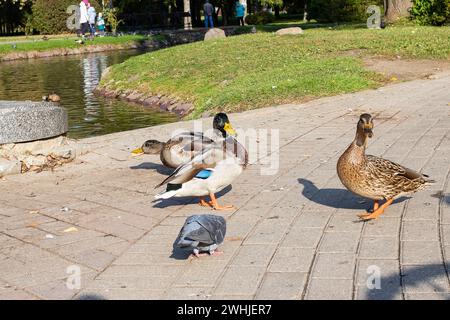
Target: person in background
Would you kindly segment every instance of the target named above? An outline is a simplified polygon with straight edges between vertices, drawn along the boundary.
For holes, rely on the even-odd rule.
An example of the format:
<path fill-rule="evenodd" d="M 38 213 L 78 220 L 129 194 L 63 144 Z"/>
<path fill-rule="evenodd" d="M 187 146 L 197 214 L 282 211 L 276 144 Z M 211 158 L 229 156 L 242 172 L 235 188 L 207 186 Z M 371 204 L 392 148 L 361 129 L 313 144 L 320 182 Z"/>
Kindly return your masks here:
<path fill-rule="evenodd" d="M 89 25 L 88 20 L 89 22 L 87 11 L 87 4 L 90 3 L 86 0 L 82 0 L 79 5 L 80 9 L 80 27 L 83 38 L 85 37 L 85 33 L 89 30 Z"/>
<path fill-rule="evenodd" d="M 95 25 L 96 23 L 96 12 L 94 6 L 93 6 L 90 4 L 88 4 L 88 10 L 87 10 L 89 22 L 89 26 L 90 30 L 91 40 L 95 37 L 96 29 Z"/>
<path fill-rule="evenodd" d="M 203 9 L 204 9 L 205 23 L 205 28 L 209 28 L 208 27 L 209 24 L 212 29 L 214 27 L 213 22 L 213 17 L 214 9 L 213 5 L 209 3 L 209 0 L 206 0 Z"/>
<path fill-rule="evenodd" d="M 236 16 L 238 20 L 240 26 L 244 26 L 244 20 L 245 10 L 245 6 L 241 3 L 238 1 L 236 1 L 235 8 Z"/>
<path fill-rule="evenodd" d="M 101 11 L 98 15 L 97 20 L 97 27 L 99 31 L 100 36 L 103 37 L 105 34 L 105 23 L 102 12 Z"/>

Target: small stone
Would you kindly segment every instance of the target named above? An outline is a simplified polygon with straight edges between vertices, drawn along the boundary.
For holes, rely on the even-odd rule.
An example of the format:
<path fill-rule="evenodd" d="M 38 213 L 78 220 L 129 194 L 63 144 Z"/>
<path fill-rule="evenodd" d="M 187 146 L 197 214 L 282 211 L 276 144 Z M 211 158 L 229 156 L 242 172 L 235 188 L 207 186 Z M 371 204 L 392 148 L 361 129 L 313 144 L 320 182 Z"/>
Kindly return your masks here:
<path fill-rule="evenodd" d="M 291 27 L 289 28 L 285 28 L 277 30 L 275 34 L 278 36 L 291 35 L 299 35 L 303 34 L 304 30 L 299 27 Z"/>
<path fill-rule="evenodd" d="M 215 39 L 226 38 L 226 36 L 224 30 L 217 28 L 213 28 L 209 30 L 208 31 L 204 37 L 204 41 Z"/>

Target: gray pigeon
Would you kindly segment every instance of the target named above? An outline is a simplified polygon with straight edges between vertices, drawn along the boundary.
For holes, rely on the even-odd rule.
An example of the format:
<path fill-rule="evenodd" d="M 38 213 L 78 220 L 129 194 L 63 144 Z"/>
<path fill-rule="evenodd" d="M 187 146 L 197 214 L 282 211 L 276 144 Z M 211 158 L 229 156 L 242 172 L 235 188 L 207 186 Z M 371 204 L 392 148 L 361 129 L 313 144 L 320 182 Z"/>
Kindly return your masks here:
<path fill-rule="evenodd" d="M 198 257 L 205 254 L 200 254 L 200 252 L 206 252 L 212 255 L 221 253 L 215 251 L 219 245 L 223 242 L 226 231 L 226 220 L 221 216 L 205 214 L 207 215 L 194 215 L 187 218 L 174 244 L 175 247 L 182 248 L 192 248 L 194 256 Z"/>

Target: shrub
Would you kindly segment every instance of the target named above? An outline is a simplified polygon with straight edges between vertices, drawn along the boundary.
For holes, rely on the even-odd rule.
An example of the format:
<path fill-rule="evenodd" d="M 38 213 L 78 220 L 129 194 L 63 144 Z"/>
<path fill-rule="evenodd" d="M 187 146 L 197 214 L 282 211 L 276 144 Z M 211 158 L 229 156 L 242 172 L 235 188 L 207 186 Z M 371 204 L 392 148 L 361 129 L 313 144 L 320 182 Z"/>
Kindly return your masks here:
<path fill-rule="evenodd" d="M 33 0 L 32 13 L 28 20 L 29 28 L 30 28 L 43 34 L 53 34 L 62 33 L 75 30 L 68 30 L 66 22 L 70 15 L 66 11 L 70 5 L 79 5 L 80 1 L 74 0 Z M 90 3 L 95 7 L 97 12 L 102 8 L 96 0 L 90 0 Z"/>
<path fill-rule="evenodd" d="M 413 6 L 411 9 L 411 16 L 418 24 L 423 25 L 434 25 L 439 26 L 450 22 L 450 0 L 413 0 Z"/>
<path fill-rule="evenodd" d="M 273 22 L 275 20 L 274 15 L 269 12 L 265 11 L 261 11 L 251 15 L 247 15 L 245 19 L 245 22 L 250 25 L 261 25 Z"/>
<path fill-rule="evenodd" d="M 367 8 L 372 4 L 380 5 L 383 1 L 363 0 L 310 0 L 308 14 L 308 19 L 314 19 L 320 22 L 350 22 L 365 21 L 368 16 L 366 13 Z"/>

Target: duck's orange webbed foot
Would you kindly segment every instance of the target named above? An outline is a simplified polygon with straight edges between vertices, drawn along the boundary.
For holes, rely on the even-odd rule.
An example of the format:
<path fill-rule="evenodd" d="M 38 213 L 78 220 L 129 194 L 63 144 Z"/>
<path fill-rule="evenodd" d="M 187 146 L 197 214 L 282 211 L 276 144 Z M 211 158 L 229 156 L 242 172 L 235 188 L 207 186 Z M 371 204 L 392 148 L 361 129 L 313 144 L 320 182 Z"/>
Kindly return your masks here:
<path fill-rule="evenodd" d="M 232 205 L 228 205 L 222 206 L 219 205 L 215 196 L 212 192 L 210 195 L 211 200 L 209 203 L 214 210 L 222 211 L 223 210 L 229 210 L 234 209 L 236 208 Z"/>
<path fill-rule="evenodd" d="M 374 210 L 372 213 L 368 214 L 369 213 L 360 214 L 358 215 L 363 221 L 375 219 L 379 216 L 384 213 L 384 211 L 393 201 L 393 199 L 389 199 L 382 205 L 380 207 L 377 201 L 375 201 L 374 206 Z"/>
<path fill-rule="evenodd" d="M 199 205 L 201 206 L 208 207 L 212 207 L 211 203 L 206 201 L 205 201 L 203 197 L 200 197 Z"/>

